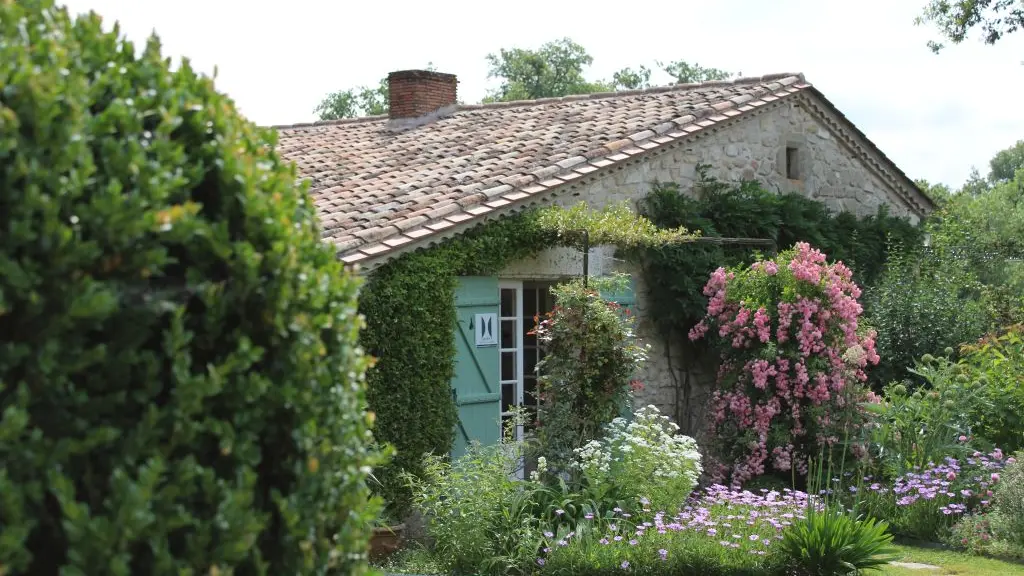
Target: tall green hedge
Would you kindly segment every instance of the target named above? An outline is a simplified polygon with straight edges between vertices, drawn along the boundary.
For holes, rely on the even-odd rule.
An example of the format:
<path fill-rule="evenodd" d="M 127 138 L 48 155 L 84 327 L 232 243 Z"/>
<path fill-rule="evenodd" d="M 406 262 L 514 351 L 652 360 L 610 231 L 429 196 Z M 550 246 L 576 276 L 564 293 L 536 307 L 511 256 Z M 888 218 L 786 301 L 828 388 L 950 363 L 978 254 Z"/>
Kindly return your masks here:
<path fill-rule="evenodd" d="M 97 15 L 73 19 L 49 0 L 0 1 L 0 574 L 351 574 L 363 571 L 371 507 L 365 475 L 376 459 L 366 448 L 370 433 L 365 408 L 362 353 L 358 346 L 357 281 L 345 273 L 319 238 L 314 207 L 274 148 L 274 136 L 239 117 L 231 101 L 185 63 L 173 71 L 154 38 L 137 57 L 135 46 L 104 30 Z"/>

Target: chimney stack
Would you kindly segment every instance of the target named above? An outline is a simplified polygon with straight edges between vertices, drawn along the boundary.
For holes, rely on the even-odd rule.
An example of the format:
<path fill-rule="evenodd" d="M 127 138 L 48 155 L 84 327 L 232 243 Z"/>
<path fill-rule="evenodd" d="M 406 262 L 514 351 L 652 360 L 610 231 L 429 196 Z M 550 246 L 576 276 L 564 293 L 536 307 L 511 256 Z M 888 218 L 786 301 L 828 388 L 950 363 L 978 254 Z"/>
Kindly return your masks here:
<path fill-rule="evenodd" d="M 455 75 L 423 70 L 407 70 L 393 72 L 388 75 L 389 97 L 389 115 L 391 119 L 399 119 L 416 118 L 456 104 L 456 95 L 457 79 Z"/>

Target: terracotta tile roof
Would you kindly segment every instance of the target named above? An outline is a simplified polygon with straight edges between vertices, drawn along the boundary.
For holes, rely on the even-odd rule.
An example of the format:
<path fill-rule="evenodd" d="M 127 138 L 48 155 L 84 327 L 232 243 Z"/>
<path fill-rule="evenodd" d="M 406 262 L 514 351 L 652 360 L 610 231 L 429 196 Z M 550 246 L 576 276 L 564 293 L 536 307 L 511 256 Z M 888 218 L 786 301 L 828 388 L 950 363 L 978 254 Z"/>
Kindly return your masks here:
<path fill-rule="evenodd" d="M 385 116 L 279 127 L 279 152 L 296 163 L 301 177 L 311 180 L 310 191 L 321 218 L 323 237 L 336 246 L 340 258 L 347 263 L 370 264 L 417 245 L 447 236 L 479 221 L 539 201 L 548 191 L 577 182 L 655 149 L 669 144 L 773 102 L 812 89 L 800 74 L 778 74 L 759 78 L 522 102 L 461 106 L 417 122 L 390 120 Z M 890 162 L 891 170 L 909 182 Z"/>

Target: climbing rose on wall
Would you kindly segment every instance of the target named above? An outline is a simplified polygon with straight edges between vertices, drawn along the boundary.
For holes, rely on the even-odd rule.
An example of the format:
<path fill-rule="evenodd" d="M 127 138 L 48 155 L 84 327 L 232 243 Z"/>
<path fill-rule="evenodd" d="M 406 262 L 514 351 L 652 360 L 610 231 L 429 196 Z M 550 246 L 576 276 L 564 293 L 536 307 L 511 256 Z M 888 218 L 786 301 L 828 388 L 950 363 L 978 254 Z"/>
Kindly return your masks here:
<path fill-rule="evenodd" d="M 708 337 L 723 356 L 710 409 L 711 446 L 707 468 L 716 482 L 728 480 L 737 485 L 772 469 L 807 474 L 807 458 L 845 439 L 858 437 L 855 429 L 867 420 L 860 403 L 878 400 L 865 386 L 867 368 L 878 363 L 874 332 L 861 329 L 857 323 L 862 311 L 859 288 L 852 280 L 852 271 L 840 262 L 828 265 L 825 255 L 804 242 L 770 260 L 756 262 L 747 268 L 716 269 L 703 291 L 710 298 L 705 318 L 690 330 L 691 341 Z M 853 446 L 854 455 L 864 454 L 861 446 Z"/>

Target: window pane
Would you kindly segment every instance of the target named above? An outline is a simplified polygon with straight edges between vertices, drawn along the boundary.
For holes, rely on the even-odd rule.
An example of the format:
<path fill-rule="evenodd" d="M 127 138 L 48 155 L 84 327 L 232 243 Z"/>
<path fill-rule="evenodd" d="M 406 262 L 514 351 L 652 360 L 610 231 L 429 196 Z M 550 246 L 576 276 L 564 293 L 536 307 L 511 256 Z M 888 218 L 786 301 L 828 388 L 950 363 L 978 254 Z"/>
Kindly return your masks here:
<path fill-rule="evenodd" d="M 501 380 L 517 380 L 516 367 L 516 353 L 514 352 L 501 352 Z"/>
<path fill-rule="evenodd" d="M 539 290 L 538 311 L 541 314 L 551 311 L 553 298 L 548 289 L 544 288 Z"/>
<path fill-rule="evenodd" d="M 534 322 L 533 317 L 524 317 L 522 322 L 523 328 L 523 332 L 524 346 L 536 346 L 536 334 L 530 334 L 536 327 L 536 323 Z"/>
<path fill-rule="evenodd" d="M 529 406 L 536 406 L 536 378 L 528 376 L 524 378 L 524 405 Z"/>
<path fill-rule="evenodd" d="M 501 289 L 500 315 L 503 317 L 514 317 L 516 314 L 516 289 Z"/>
<path fill-rule="evenodd" d="M 523 368 L 524 376 L 529 376 L 535 374 L 535 365 L 536 367 L 538 353 L 536 348 L 526 348 L 524 351 L 524 364 Z"/>
<path fill-rule="evenodd" d="M 503 348 L 516 348 L 515 332 L 516 328 L 516 320 L 501 320 L 501 329 L 500 346 Z"/>
<path fill-rule="evenodd" d="M 502 384 L 501 407 L 502 412 L 506 412 L 514 405 L 515 395 L 515 386 L 512 382 L 508 384 Z"/>
<path fill-rule="evenodd" d="M 523 294 L 523 316 L 531 318 L 537 313 L 537 306 L 538 290 L 531 288 L 529 289 L 524 289 Z"/>

